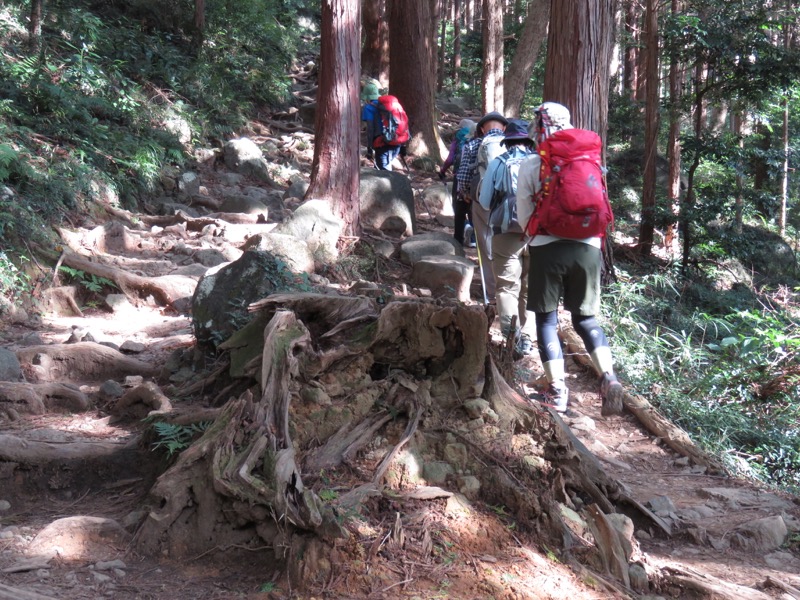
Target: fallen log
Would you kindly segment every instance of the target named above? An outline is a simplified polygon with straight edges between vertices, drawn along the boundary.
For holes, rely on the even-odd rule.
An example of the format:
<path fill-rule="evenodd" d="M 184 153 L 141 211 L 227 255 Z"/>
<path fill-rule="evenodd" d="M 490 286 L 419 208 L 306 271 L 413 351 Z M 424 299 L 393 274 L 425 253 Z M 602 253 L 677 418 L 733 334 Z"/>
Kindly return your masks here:
<path fill-rule="evenodd" d="M 658 437 L 673 450 L 690 459 L 694 464 L 703 465 L 713 474 L 721 474 L 726 472 L 721 462 L 704 451 L 693 442 L 688 434 L 662 415 L 647 400 L 624 391 L 623 400 L 624 407 L 633 414 L 647 430 Z M 596 370 L 590 358 L 586 352 L 582 341 L 572 327 L 562 325 L 559 332 L 574 360 L 580 364 L 591 369 L 599 378 L 600 374 Z"/>

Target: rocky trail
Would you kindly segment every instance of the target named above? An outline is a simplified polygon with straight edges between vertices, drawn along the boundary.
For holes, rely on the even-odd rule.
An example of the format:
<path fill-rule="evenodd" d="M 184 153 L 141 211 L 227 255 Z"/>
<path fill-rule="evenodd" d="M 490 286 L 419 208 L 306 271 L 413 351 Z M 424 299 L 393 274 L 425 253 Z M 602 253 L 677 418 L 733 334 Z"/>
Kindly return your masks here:
<path fill-rule="evenodd" d="M 278 543 L 257 545 L 231 535 L 209 541 L 207 550 L 192 551 L 192 541 L 167 542 L 165 529 L 151 553 L 141 551 L 147 513 L 164 514 L 172 496 L 154 506 L 151 488 L 176 459 L 169 447 L 181 448 L 232 405 L 228 400 L 246 392 L 239 380 L 221 382 L 229 365 L 208 349 L 216 334 L 205 322 L 240 324 L 247 307 L 227 305 L 216 297 L 206 317 L 190 314 L 196 282 L 254 248 L 276 253 L 308 290 L 384 302 L 393 295 L 429 301 L 438 291 L 412 265 L 421 248 L 400 244 L 414 228 L 426 255 L 433 244 L 447 256 L 460 254 L 436 232 L 449 234 L 442 184 L 416 166 L 392 176 L 393 194 L 406 178 L 405 201 L 370 205 L 364 241 L 340 240 L 338 267 L 314 268 L 325 239 L 313 251 L 289 238 L 311 160 L 309 136 L 301 130 L 281 135 L 265 124 L 246 133 L 261 148 L 254 157 L 240 147 L 233 157 L 202 151 L 192 172 L 164 174 L 162 196 L 153 198 L 145 215 L 112 208 L 61 231 L 63 247 L 54 251 L 53 260 L 68 270 L 43 270 L 30 311 L 7 311 L 0 335 L 0 598 L 30 600 L 61 599 L 395 598 L 514 599 L 687 598 L 800 599 L 800 500 L 726 475 L 669 427 L 654 435 L 660 421 L 632 395 L 623 417 L 601 417 L 595 375 L 583 364 L 579 348 L 570 346 L 569 384 L 577 417 L 565 419 L 533 406 L 536 421 L 571 440 L 569 460 L 617 482 L 640 520 L 587 519 L 594 509 L 577 495 L 561 498 L 562 539 L 543 538 L 520 511 L 481 499 L 469 470 L 450 470 L 436 461 L 425 465 L 425 485 L 413 485 L 403 474 L 397 486 L 404 494 L 363 497 L 370 516 L 339 550 L 339 563 L 320 558 L 309 571 L 284 572 Z M 436 423 L 449 442 L 489 469 L 514 474 L 465 435 L 503 418 L 475 403 L 451 410 Z M 313 488 L 322 499 L 346 495 L 368 468 L 382 469 L 380 440 L 365 443 L 340 480 L 326 481 L 334 470 L 318 469 Z M 499 332 L 493 326 L 490 333 L 498 366 L 517 392 L 542 372 L 535 358 L 514 364 L 504 357 Z M 433 271 L 440 285 L 482 315 L 478 277 L 464 290 L 455 289 L 452 271 Z M 175 523 L 201 521 L 205 497 L 189 484 L 185 506 L 201 507 L 199 517 L 184 507 Z M 521 436 L 502 433 L 512 450 L 532 457 Z M 156 432 L 151 422 L 163 416 L 174 428 Z M 337 402 L 330 378 L 320 377 L 328 394 Z M 398 377 L 397 394 L 416 385 Z M 474 251 L 467 248 L 460 260 L 475 264 Z M 298 577 L 310 583 L 302 593 L 293 588 Z M 331 404 L 321 393 L 307 403 Z M 379 281 L 364 281 L 363 271 L 374 273 Z"/>

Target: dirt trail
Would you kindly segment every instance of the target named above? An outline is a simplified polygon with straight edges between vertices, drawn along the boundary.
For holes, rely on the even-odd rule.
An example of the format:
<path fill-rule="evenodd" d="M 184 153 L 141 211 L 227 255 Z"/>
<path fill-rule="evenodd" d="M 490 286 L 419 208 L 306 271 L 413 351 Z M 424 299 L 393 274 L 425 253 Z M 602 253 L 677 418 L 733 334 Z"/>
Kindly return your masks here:
<path fill-rule="evenodd" d="M 134 519 L 152 482 L 165 465 L 165 454 L 152 451 L 152 440 L 141 440 L 141 423 L 115 424 L 109 415 L 97 381 L 76 380 L 71 382 L 94 400 L 90 411 L 72 414 L 53 412 L 0 422 L 0 436 L 15 436 L 53 448 L 75 447 L 76 460 L 26 473 L 15 472 L 13 462 L 0 461 L 0 598 L 58 598 L 66 600 L 89 598 L 289 598 L 286 582 L 269 570 L 273 550 L 230 547 L 177 564 L 130 553 L 130 534 L 100 535 L 93 528 L 107 526 L 86 520 L 68 533 L 53 531 L 52 523 L 60 519 L 81 516 L 112 519 L 124 525 Z M 673 533 L 637 527 L 638 557 L 648 569 L 675 573 L 677 578 L 660 592 L 663 597 L 705 597 L 677 583 L 681 574 L 706 574 L 732 584 L 758 588 L 769 578 L 786 586 L 762 588 L 765 597 L 800 598 L 800 556 L 797 532 L 784 547 L 756 551 L 730 543 L 739 539 L 736 528 L 761 518 L 782 516 L 796 527 L 800 519 L 799 501 L 740 480 L 707 474 L 658 442 L 631 416 L 601 418 L 595 378 L 581 366 L 570 363 L 568 380 L 578 417 L 566 420 L 575 435 L 600 461 L 601 467 L 628 487 L 630 496 L 643 504 L 660 499 L 653 508 Z M 369 589 L 352 589 L 350 576 L 361 575 L 363 564 L 342 565 L 339 573 L 316 598 L 595 598 L 626 597 L 570 569 L 532 539 L 515 531 L 513 518 L 498 507 L 461 510 L 441 501 L 429 512 L 403 507 L 411 515 L 405 525 L 409 532 L 424 521 L 450 553 L 445 559 L 429 563 L 386 560 L 374 566 L 374 585 Z M 34 343 L 65 343 L 76 331 L 89 332 L 97 342 L 141 343 L 134 357 L 161 369 L 178 352 L 191 351 L 192 333 L 190 317 L 144 302 L 119 313 L 87 308 L 82 317 L 46 317 L 2 329 L 0 346 L 16 351 Z M 168 228 L 159 233 L 155 245 L 126 251 L 139 267 L 159 274 L 176 270 L 173 249 L 182 244 L 184 257 L 210 247 L 201 235 Z M 418 201 L 419 222 L 422 230 L 441 229 Z M 173 391 L 196 375 L 179 368 L 172 375 Z M 411 173 L 416 191 L 432 183 L 431 178 Z M 386 280 L 401 281 L 408 271 L 399 263 Z M 77 449 L 109 447 L 107 460 Z M 202 399 L 176 400 L 179 406 L 202 406 Z M 539 367 L 535 360 L 518 368 L 536 373 Z M 201 171 L 201 179 L 211 183 L 219 174 Z M 729 589 L 727 598 L 745 597 L 743 590 Z M 708 578 L 708 585 L 725 586 Z"/>

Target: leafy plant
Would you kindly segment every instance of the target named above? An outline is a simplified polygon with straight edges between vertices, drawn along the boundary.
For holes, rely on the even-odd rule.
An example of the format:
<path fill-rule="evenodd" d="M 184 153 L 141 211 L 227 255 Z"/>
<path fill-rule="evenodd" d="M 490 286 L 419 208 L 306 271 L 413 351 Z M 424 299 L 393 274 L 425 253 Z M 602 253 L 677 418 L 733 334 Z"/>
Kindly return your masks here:
<path fill-rule="evenodd" d="M 165 448 L 169 457 L 182 451 L 188 447 L 194 440 L 205 432 L 211 425 L 213 421 L 205 421 L 187 425 L 183 425 L 161 422 L 157 422 L 152 425 L 159 439 L 152 444 L 152 449 L 156 450 L 160 448 Z"/>
<path fill-rule="evenodd" d="M 86 272 L 63 265 L 59 269 L 68 275 L 89 291 L 93 293 L 100 293 L 107 288 L 118 289 L 118 286 L 111 280 L 107 278 Z"/>

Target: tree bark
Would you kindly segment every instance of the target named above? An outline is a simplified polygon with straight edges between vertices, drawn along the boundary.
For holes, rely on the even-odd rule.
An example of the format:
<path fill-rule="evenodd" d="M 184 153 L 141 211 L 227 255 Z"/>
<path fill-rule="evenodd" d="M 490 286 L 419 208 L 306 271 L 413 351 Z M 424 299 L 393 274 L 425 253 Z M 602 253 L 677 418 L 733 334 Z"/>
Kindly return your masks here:
<path fill-rule="evenodd" d="M 519 118 L 526 86 L 536 63 L 541 46 L 545 40 L 550 12 L 550 0 L 531 0 L 527 8 L 528 12 L 524 22 L 522 32 L 509 68 L 505 78 L 504 100 L 506 117 Z"/>
<path fill-rule="evenodd" d="M 552 0 L 543 100 L 561 103 L 571 110 L 573 126 L 597 131 L 605 143 L 606 138 L 609 86 L 609 68 L 611 56 L 614 15 L 614 0 Z"/>
<path fill-rule="evenodd" d="M 655 225 L 657 160 L 658 152 L 659 100 L 658 94 L 660 86 L 659 68 L 658 15 L 656 0 L 647 0 L 645 16 L 645 77 L 646 95 L 645 118 L 645 141 L 642 200 L 641 205 L 642 213 L 639 233 L 638 248 L 641 256 L 649 256 L 652 251 Z"/>
<path fill-rule="evenodd" d="M 460 85 L 461 56 L 462 14 L 462 0 L 453 0 L 454 23 L 454 33 L 453 56 L 452 70 L 451 77 L 454 89 L 459 89 Z"/>
<path fill-rule="evenodd" d="M 334 213 L 342 219 L 344 235 L 359 235 L 361 230 L 358 192 L 359 180 L 360 114 L 359 89 L 360 53 L 360 0 L 322 0 L 321 48 L 315 129 L 316 133 L 310 183 L 305 197 L 330 201 Z"/>
<path fill-rule="evenodd" d="M 196 52 L 201 51 L 205 36 L 205 0 L 195 0 L 194 18 L 193 45 Z"/>
<path fill-rule="evenodd" d="M 669 126 L 667 152 L 667 156 L 669 167 L 668 194 L 669 209 L 674 218 L 677 219 L 680 202 L 681 168 L 680 125 L 681 114 L 679 105 L 681 94 L 681 81 L 682 69 L 677 57 L 673 54 L 670 58 L 669 75 Z M 672 219 L 667 225 L 665 229 L 664 246 L 669 254 L 675 254 L 677 237 L 676 232 L 676 222 Z M 671 11 L 673 15 L 677 14 L 680 8 L 680 0 L 671 0 Z"/>
<path fill-rule="evenodd" d="M 362 3 L 362 17 L 363 47 L 361 53 L 361 70 L 363 74 L 379 81 L 382 87 L 388 87 L 389 81 L 389 62 L 390 58 L 389 39 L 389 30 L 386 18 L 386 0 L 370 0 Z"/>
<path fill-rule="evenodd" d="M 28 43 L 30 51 L 35 51 L 39 48 L 41 40 L 41 25 L 43 9 L 43 0 L 31 0 L 30 17 L 28 28 Z"/>
<path fill-rule="evenodd" d="M 635 100 L 638 83 L 638 51 L 639 29 L 636 0 L 625 0 L 625 31 L 626 35 L 623 61 L 624 67 L 623 88 L 627 95 L 631 100 Z"/>
<path fill-rule="evenodd" d="M 503 44 L 503 11 L 502 0 L 483 0 L 482 24 L 483 40 L 483 77 L 482 81 L 483 103 L 483 113 L 494 111 L 503 114 L 505 109 L 503 94 L 504 67 Z"/>
<path fill-rule="evenodd" d="M 408 144 L 409 153 L 418 156 L 427 156 L 438 164 L 445 149 L 436 125 L 435 89 L 436 83 L 435 33 L 438 25 L 433 17 L 434 3 L 439 0 L 388 0 L 388 19 L 391 24 L 390 33 L 391 60 L 390 73 L 390 93 L 397 97 L 407 112 L 412 137 Z"/>

